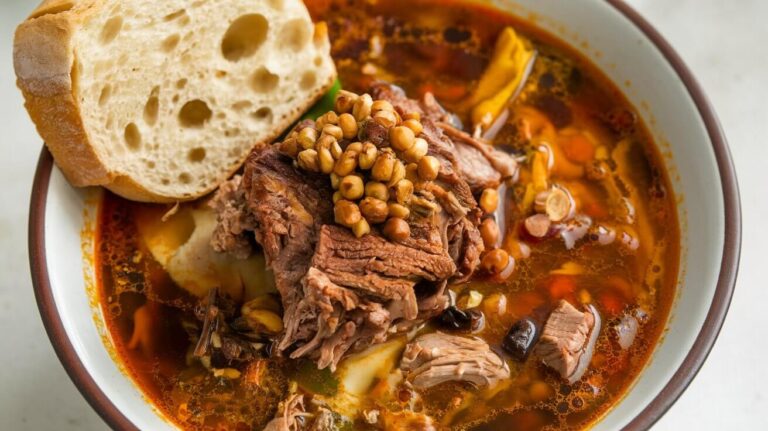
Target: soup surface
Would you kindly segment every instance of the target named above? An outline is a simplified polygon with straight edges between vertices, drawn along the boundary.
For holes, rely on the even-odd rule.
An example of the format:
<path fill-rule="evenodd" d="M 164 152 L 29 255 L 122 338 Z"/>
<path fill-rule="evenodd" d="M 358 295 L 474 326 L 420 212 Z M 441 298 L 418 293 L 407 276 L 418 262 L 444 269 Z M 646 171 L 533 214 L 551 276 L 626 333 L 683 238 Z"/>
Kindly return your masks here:
<path fill-rule="evenodd" d="M 501 187 L 496 221 L 501 231 L 500 247 L 512 258 L 501 274 L 476 273 L 469 281 L 448 286 L 457 309 L 479 311 L 484 322 L 471 333 L 486 342 L 509 367 L 509 376 L 486 388 L 454 380 L 421 390 L 399 388 L 394 394 L 386 383 L 400 359 L 389 366 L 374 362 L 361 366 L 382 369 L 353 401 L 341 400 L 353 362 L 342 362 L 335 372 L 320 370 L 309 359 L 289 359 L 266 346 L 257 359 L 227 367 L 217 366 L 194 355 L 200 332 L 201 302 L 211 284 L 224 291 L 229 280 L 197 281 L 192 287 L 179 285 L 180 276 L 172 276 L 174 261 L 162 252 L 190 243 L 211 216 L 205 201 L 187 203 L 162 223 L 169 207 L 129 202 L 107 193 L 102 204 L 98 233 L 98 269 L 102 304 L 119 359 L 157 407 L 181 429 L 262 429 L 275 415 L 281 402 L 291 393 L 307 394 L 332 406 L 335 429 L 400 429 L 411 428 L 385 418 L 407 411 L 430 416 L 433 429 L 511 430 L 581 429 L 589 426 L 620 400 L 644 367 L 661 336 L 675 293 L 679 256 L 679 234 L 674 200 L 663 162 L 648 133 L 620 91 L 592 65 L 561 42 L 512 17 L 484 7 L 457 2 L 309 0 L 307 4 L 315 20 L 327 22 L 342 88 L 362 94 L 373 81 L 384 80 L 400 86 L 414 99 L 429 92 L 471 132 L 478 119 L 471 103 L 486 72 L 490 70 L 501 33 L 511 27 L 536 55 L 505 120 L 498 121 L 491 145 L 519 159 L 520 168 L 515 181 Z M 522 319 L 536 323 L 539 333 L 547 315 L 564 300 L 580 309 L 593 306 L 602 321 L 587 369 L 573 384 L 532 355 L 521 356 L 506 348 L 509 329 Z M 542 188 L 563 190 L 570 212 L 591 223 L 580 233 L 578 224 L 558 231 L 548 220 L 542 232 L 534 218 Z M 219 265 L 247 281 L 229 299 L 238 308 L 249 296 L 249 289 L 274 294 L 274 278 L 260 254 L 243 261 Z M 443 315 L 419 329 L 419 334 L 448 330 Z M 399 354 L 403 349 L 397 337 L 386 342 Z"/>

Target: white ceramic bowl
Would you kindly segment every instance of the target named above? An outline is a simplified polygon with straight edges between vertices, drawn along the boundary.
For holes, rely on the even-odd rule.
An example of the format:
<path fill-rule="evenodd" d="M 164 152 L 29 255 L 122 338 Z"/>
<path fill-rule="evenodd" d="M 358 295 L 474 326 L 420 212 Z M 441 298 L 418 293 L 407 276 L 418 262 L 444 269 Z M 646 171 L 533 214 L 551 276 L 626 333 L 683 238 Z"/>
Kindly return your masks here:
<path fill-rule="evenodd" d="M 679 292 L 666 333 L 651 360 L 625 398 L 596 425 L 595 430 L 648 429 L 679 397 L 701 366 L 716 339 L 732 296 L 739 256 L 741 228 L 737 183 L 726 143 L 713 112 L 696 81 L 673 50 L 653 28 L 620 0 L 517 0 L 491 0 L 494 6 L 528 19 L 567 42 L 593 60 L 615 83 L 631 82 L 631 86 L 619 85 L 647 123 L 665 155 L 676 195 L 681 198 L 678 208 L 683 240 Z M 44 149 L 37 170 L 30 212 L 30 248 L 32 273 L 41 314 L 58 355 L 84 396 L 109 424 L 117 429 L 161 430 L 174 428 L 152 407 L 110 354 L 110 340 L 94 295 L 93 243 L 91 234 L 100 196 L 99 190 L 77 190 L 68 185 Z"/>

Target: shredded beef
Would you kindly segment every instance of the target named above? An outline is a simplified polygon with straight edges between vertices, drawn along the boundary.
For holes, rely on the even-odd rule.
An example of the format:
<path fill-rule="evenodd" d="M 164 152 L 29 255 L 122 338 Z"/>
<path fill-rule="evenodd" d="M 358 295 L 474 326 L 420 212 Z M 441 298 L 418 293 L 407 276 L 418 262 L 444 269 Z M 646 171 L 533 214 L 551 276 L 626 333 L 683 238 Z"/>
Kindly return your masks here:
<path fill-rule="evenodd" d="M 493 352 L 485 341 L 479 339 L 452 335 L 437 332 L 420 336 L 406 346 L 401 363 L 401 368 L 405 373 L 407 379 L 418 389 L 426 389 L 448 381 L 466 381 L 478 387 L 482 387 L 495 384 L 499 380 L 509 377 L 510 373 L 508 366 L 497 354 Z"/>
<path fill-rule="evenodd" d="M 218 214 L 218 223 L 213 235 L 211 244 L 215 251 L 227 252 L 240 259 L 245 259 L 253 252 L 248 233 L 256 228 L 256 224 L 247 208 L 243 189 L 240 188 L 242 177 L 238 175 L 221 185 L 216 194 L 209 204 Z"/>
<path fill-rule="evenodd" d="M 400 113 L 421 112 L 424 130 L 421 136 L 429 143 L 429 152 L 441 162 L 438 180 L 416 187 L 414 198 L 422 205 L 413 207 L 409 221 L 412 236 L 401 242 L 385 240 L 374 226 L 370 235 L 358 239 L 346 229 L 333 225 L 332 192 L 327 176 L 299 171 L 289 158 L 280 154 L 275 146 L 254 152 L 247 161 L 242 179 L 231 182 L 222 188 L 212 202 L 218 213 L 219 221 L 213 243 L 217 251 L 246 255 L 253 239 L 260 245 L 274 274 L 284 309 L 284 331 L 277 343 L 277 350 L 294 358 L 309 357 L 316 361 L 320 368 L 334 368 L 345 354 L 386 340 L 389 334 L 405 330 L 441 312 L 448 304 L 445 290 L 448 283 L 466 281 L 479 265 L 483 244 L 478 228 L 482 214 L 457 155 L 456 144 L 438 125 L 455 120 L 429 94 L 420 102 L 408 98 L 398 87 L 378 83 L 370 90 L 374 97 L 389 100 Z M 370 122 L 359 131 L 362 136 L 380 146 L 388 136 L 374 122 Z M 486 156 L 476 161 L 473 170 L 493 172 L 496 183 L 505 177 Z M 305 121 L 301 127 L 313 124 Z"/>

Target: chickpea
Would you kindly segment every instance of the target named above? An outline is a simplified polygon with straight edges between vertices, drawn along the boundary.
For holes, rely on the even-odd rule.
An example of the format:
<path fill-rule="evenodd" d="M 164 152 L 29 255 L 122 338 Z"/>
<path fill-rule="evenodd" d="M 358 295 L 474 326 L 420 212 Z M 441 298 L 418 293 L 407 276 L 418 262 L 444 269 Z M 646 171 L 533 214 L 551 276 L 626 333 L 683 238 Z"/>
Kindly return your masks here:
<path fill-rule="evenodd" d="M 341 179 L 339 186 L 339 190 L 345 199 L 353 201 L 359 199 L 363 196 L 364 192 L 364 186 L 361 178 L 355 175 L 348 175 Z"/>
<path fill-rule="evenodd" d="M 332 200 L 334 204 L 335 204 L 342 199 L 343 199 L 343 197 L 340 191 L 335 191 L 332 196 Z"/>
<path fill-rule="evenodd" d="M 422 138 L 415 138 L 414 145 L 408 150 L 403 152 L 402 156 L 405 160 L 409 162 L 416 163 L 420 161 L 428 152 L 429 147 L 427 141 Z"/>
<path fill-rule="evenodd" d="M 431 181 L 435 180 L 438 176 L 440 168 L 440 162 L 436 157 L 432 156 L 424 156 L 418 163 L 418 174 L 421 179 L 425 181 Z"/>
<path fill-rule="evenodd" d="M 498 190 L 489 188 L 483 190 L 479 202 L 480 207 L 487 213 L 493 213 L 497 209 L 499 201 Z"/>
<path fill-rule="evenodd" d="M 394 112 L 394 108 L 392 104 L 388 101 L 384 100 L 377 100 L 373 102 L 372 107 L 371 109 L 372 113 L 376 113 L 380 111 L 385 111 Z"/>
<path fill-rule="evenodd" d="M 359 97 L 357 94 L 344 90 L 340 90 L 336 97 L 335 104 L 335 111 L 339 113 L 348 113 L 352 110 L 355 103 Z"/>
<path fill-rule="evenodd" d="M 340 177 L 344 177 L 353 173 L 357 165 L 357 153 L 353 151 L 345 151 L 341 156 L 337 162 L 334 168 L 334 173 Z"/>
<path fill-rule="evenodd" d="M 409 163 L 406 167 L 406 174 L 405 178 L 409 180 L 414 183 L 416 183 L 420 181 L 420 179 L 418 173 L 418 164 L 414 163 Z"/>
<path fill-rule="evenodd" d="M 331 174 L 334 169 L 335 161 L 332 155 L 330 150 L 327 148 L 320 148 L 317 152 L 320 171 L 325 174 Z"/>
<path fill-rule="evenodd" d="M 396 199 L 399 204 L 406 204 L 410 200 L 414 190 L 414 186 L 412 182 L 406 179 L 402 179 L 394 186 L 395 194 Z"/>
<path fill-rule="evenodd" d="M 328 111 L 328 112 L 319 117 L 316 123 L 316 129 L 322 130 L 325 126 L 330 125 L 336 125 L 338 122 L 338 115 L 333 111 Z"/>
<path fill-rule="evenodd" d="M 357 135 L 358 131 L 358 125 L 355 117 L 348 113 L 344 113 L 339 116 L 338 124 L 342 131 L 343 137 L 346 139 L 352 139 Z"/>
<path fill-rule="evenodd" d="M 422 133 L 423 129 L 423 125 L 417 120 L 413 119 L 409 119 L 409 120 L 404 121 L 402 125 L 412 130 L 413 131 L 415 136 L 417 136 Z"/>
<path fill-rule="evenodd" d="M 485 253 L 481 261 L 481 267 L 486 271 L 493 274 L 497 274 L 503 271 L 509 263 L 509 255 L 504 249 L 495 249 Z"/>
<path fill-rule="evenodd" d="M 335 222 L 347 227 L 351 227 L 363 218 L 358 207 L 355 203 L 342 199 L 336 202 L 334 206 L 334 212 Z"/>
<path fill-rule="evenodd" d="M 371 181 L 365 185 L 365 196 L 377 199 L 385 202 L 389 200 L 389 191 L 388 187 L 384 184 L 379 182 L 375 182 Z"/>
<path fill-rule="evenodd" d="M 294 137 L 292 138 L 288 138 L 279 144 L 278 149 L 280 153 L 292 158 L 296 158 L 298 154 L 299 150 L 299 144 L 296 138 Z"/>
<path fill-rule="evenodd" d="M 324 134 L 322 134 L 315 144 L 315 148 L 314 149 L 319 151 L 321 149 L 330 149 L 334 142 L 336 142 L 336 138 L 332 136 Z"/>
<path fill-rule="evenodd" d="M 418 121 L 422 120 L 421 119 L 421 114 L 418 112 L 411 112 L 406 114 L 405 114 L 403 118 L 406 120 L 410 120 L 412 119 Z"/>
<path fill-rule="evenodd" d="M 353 142 L 347 146 L 346 151 L 354 152 L 358 154 L 362 152 L 363 148 L 363 144 L 360 142 Z"/>
<path fill-rule="evenodd" d="M 415 136 L 412 130 L 406 127 L 402 126 L 397 126 L 390 129 L 390 143 L 392 147 L 396 150 L 401 151 L 406 151 L 410 149 L 414 146 L 415 140 Z"/>
<path fill-rule="evenodd" d="M 367 170 L 372 168 L 378 156 L 378 148 L 373 144 L 369 142 L 363 144 L 362 150 L 358 157 L 358 164 L 361 170 Z"/>
<path fill-rule="evenodd" d="M 362 121 L 369 117 L 371 113 L 371 109 L 373 104 L 373 100 L 369 94 L 364 94 L 358 98 L 354 105 L 352 109 L 352 113 L 357 121 Z"/>
<path fill-rule="evenodd" d="M 371 171 L 371 178 L 377 181 L 387 182 L 391 179 L 396 159 L 394 155 L 388 152 L 381 152 L 374 164 Z"/>
<path fill-rule="evenodd" d="M 332 136 L 336 139 L 339 140 L 343 138 L 343 133 L 342 129 L 338 126 L 337 125 L 327 124 L 329 125 L 325 125 L 322 129 L 322 134 Z"/>
<path fill-rule="evenodd" d="M 493 218 L 485 218 L 481 224 L 479 230 L 484 244 L 487 249 L 491 249 L 496 247 L 500 236 L 499 228 L 496 222 Z"/>
<path fill-rule="evenodd" d="M 388 204 L 389 216 L 394 217 L 400 218 L 404 220 L 408 219 L 410 215 L 410 211 L 408 207 L 397 203 L 392 202 Z"/>
<path fill-rule="evenodd" d="M 402 241 L 410 237 L 410 228 L 408 224 L 404 219 L 393 217 L 388 219 L 383 228 L 383 232 L 385 236 L 389 239 L 393 241 Z"/>
<path fill-rule="evenodd" d="M 322 116 L 324 117 L 326 126 L 327 125 L 329 124 L 336 125 L 338 124 L 338 114 L 332 110 L 327 112 Z"/>
<path fill-rule="evenodd" d="M 334 190 L 338 190 L 340 185 L 341 177 L 332 172 L 330 176 L 331 185 Z"/>
<path fill-rule="evenodd" d="M 354 234 L 358 239 L 370 233 L 370 226 L 368 222 L 365 218 L 363 218 L 352 226 L 352 230 Z"/>
<path fill-rule="evenodd" d="M 393 169 L 392 175 L 388 184 L 390 186 L 394 186 L 401 180 L 405 178 L 406 171 L 405 166 L 400 160 L 396 160 Z"/>
<path fill-rule="evenodd" d="M 373 119 L 379 124 L 387 128 L 393 127 L 397 124 L 397 120 L 396 114 L 392 111 L 382 111 L 384 110 L 376 112 L 373 116 Z"/>
<path fill-rule="evenodd" d="M 299 143 L 304 150 L 313 149 L 317 140 L 318 135 L 317 131 L 312 127 L 306 127 L 300 131 L 297 138 Z"/>
<path fill-rule="evenodd" d="M 335 160 L 338 160 L 341 156 L 343 152 L 342 148 L 338 142 L 334 140 L 330 147 L 330 150 L 332 155 Z"/>
<path fill-rule="evenodd" d="M 318 153 L 313 149 L 302 150 L 298 155 L 297 160 L 298 164 L 302 169 L 313 172 L 320 172 L 318 157 Z"/>
<path fill-rule="evenodd" d="M 383 223 L 387 218 L 389 213 L 389 209 L 386 202 L 372 197 L 366 197 L 358 204 L 363 215 L 369 222 L 374 224 Z"/>

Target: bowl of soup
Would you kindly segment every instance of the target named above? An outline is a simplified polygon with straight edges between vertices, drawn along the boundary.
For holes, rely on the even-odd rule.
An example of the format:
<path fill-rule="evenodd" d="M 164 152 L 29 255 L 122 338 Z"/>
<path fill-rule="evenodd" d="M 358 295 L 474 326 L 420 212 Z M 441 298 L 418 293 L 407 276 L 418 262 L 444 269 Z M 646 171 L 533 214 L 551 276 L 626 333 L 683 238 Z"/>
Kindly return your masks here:
<path fill-rule="evenodd" d="M 72 188 L 44 149 L 36 173 L 30 213 L 30 249 L 32 273 L 41 314 L 56 351 L 80 391 L 114 429 L 465 429 L 470 430 L 647 429 L 670 408 L 695 376 L 716 339 L 733 292 L 740 248 L 740 211 L 737 184 L 727 145 L 714 113 L 690 71 L 653 27 L 621 1 L 307 1 L 312 20 L 326 22 L 339 78 L 339 86 L 272 145 L 255 150 L 239 174 L 212 196 L 174 206 L 131 202 L 105 190 Z"/>

